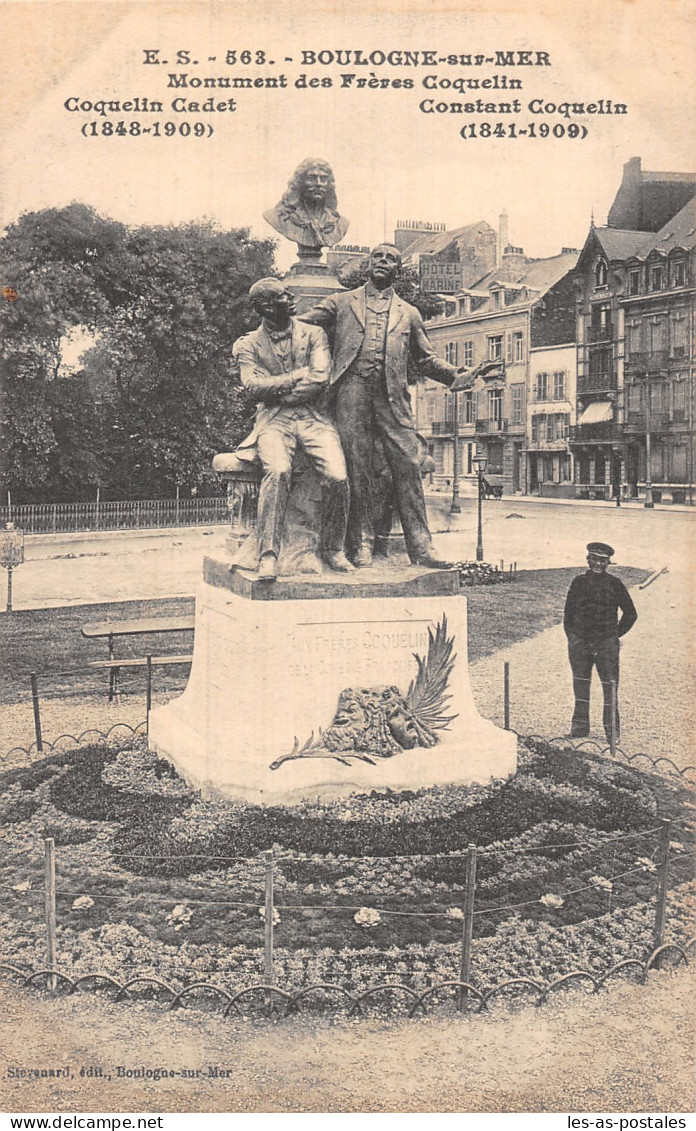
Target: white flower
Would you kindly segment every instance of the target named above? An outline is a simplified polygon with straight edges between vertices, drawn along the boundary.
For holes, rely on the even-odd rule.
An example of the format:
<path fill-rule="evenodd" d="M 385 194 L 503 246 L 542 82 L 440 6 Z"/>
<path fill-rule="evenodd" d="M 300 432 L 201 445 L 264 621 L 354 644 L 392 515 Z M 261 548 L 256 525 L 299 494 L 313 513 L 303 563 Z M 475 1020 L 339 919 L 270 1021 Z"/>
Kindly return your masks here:
<path fill-rule="evenodd" d="M 679 852 L 683 851 L 684 847 L 682 843 L 677 841 L 669 841 L 669 847 L 673 850 Z"/>
<path fill-rule="evenodd" d="M 377 910 L 369 908 L 363 907 L 354 915 L 354 922 L 358 925 L 369 928 L 377 925 L 381 920 L 381 915 Z"/>
<path fill-rule="evenodd" d="M 166 920 L 169 925 L 173 927 L 175 931 L 181 930 L 184 926 L 188 926 L 191 920 L 193 913 L 192 909 L 183 904 L 177 904 L 167 916 Z"/>
<path fill-rule="evenodd" d="M 280 923 L 281 919 L 280 915 L 277 909 L 274 906 L 273 910 L 272 921 L 273 927 Z M 265 907 L 259 907 L 259 914 L 265 923 L 266 915 L 266 911 Z"/>
<path fill-rule="evenodd" d="M 642 870 L 653 874 L 657 872 L 657 865 L 653 861 L 648 858 L 640 858 L 635 861 L 636 866 L 640 866 Z"/>
<path fill-rule="evenodd" d="M 592 876 L 590 879 L 590 883 L 602 890 L 609 892 L 613 891 L 613 883 L 605 877 L 599 876 Z"/>
<path fill-rule="evenodd" d="M 31 890 L 31 881 L 27 880 L 19 883 L 13 886 L 11 890 L 21 893 Z"/>
<path fill-rule="evenodd" d="M 86 896 L 81 896 L 75 899 L 72 905 L 72 910 L 85 910 L 94 906 L 94 901 L 91 897 L 84 895 Z"/>
<path fill-rule="evenodd" d="M 460 921 L 464 919 L 464 914 L 463 910 L 459 907 L 454 906 L 448 908 L 446 914 L 449 919 L 454 920 L 458 920 Z"/>
<path fill-rule="evenodd" d="M 539 903 L 547 907 L 560 908 L 564 903 L 563 898 L 556 894 L 548 893 L 539 898 Z"/>

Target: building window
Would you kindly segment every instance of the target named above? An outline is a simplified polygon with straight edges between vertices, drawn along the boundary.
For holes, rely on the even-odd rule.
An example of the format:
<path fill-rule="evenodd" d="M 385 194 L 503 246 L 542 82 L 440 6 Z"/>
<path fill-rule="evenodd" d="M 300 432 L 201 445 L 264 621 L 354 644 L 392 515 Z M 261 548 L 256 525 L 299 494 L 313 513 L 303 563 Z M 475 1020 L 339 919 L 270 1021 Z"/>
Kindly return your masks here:
<path fill-rule="evenodd" d="M 548 416 L 546 419 L 546 439 L 550 442 L 557 440 L 557 420 L 555 416 Z"/>
<path fill-rule="evenodd" d="M 522 331 L 516 331 L 508 336 L 507 357 L 508 363 L 521 362 L 525 360 L 524 355 L 524 337 Z"/>
<path fill-rule="evenodd" d="M 673 416 L 675 420 L 684 420 L 686 413 L 686 394 L 687 382 L 683 380 L 677 380 L 673 382 L 672 391 Z"/>
<path fill-rule="evenodd" d="M 457 344 L 456 342 L 451 342 L 446 344 L 445 349 L 445 358 L 450 364 L 457 365 L 458 363 L 457 357 L 458 353 Z"/>
<path fill-rule="evenodd" d="M 501 309 L 502 305 L 503 294 L 502 290 L 494 290 L 493 295 L 494 309 Z"/>
<path fill-rule="evenodd" d="M 511 420 L 513 424 L 522 424 L 523 394 L 523 386 L 519 384 L 511 386 Z"/>
<path fill-rule="evenodd" d="M 686 357 L 687 352 L 687 328 L 686 317 L 682 315 L 676 315 L 672 321 L 672 356 L 676 358 Z"/>
<path fill-rule="evenodd" d="M 659 291 L 663 289 L 664 285 L 664 268 L 662 264 L 651 267 L 650 272 L 650 287 L 651 291 Z"/>
<path fill-rule="evenodd" d="M 650 407 L 651 413 L 662 414 L 667 411 L 667 383 L 660 379 L 650 381 Z"/>
<path fill-rule="evenodd" d="M 497 389 L 493 390 L 489 390 L 489 419 L 498 423 L 502 421 L 502 390 Z"/>
<path fill-rule="evenodd" d="M 595 287 L 602 287 L 607 285 L 607 265 L 605 260 L 599 259 L 596 264 L 595 271 Z"/>
<path fill-rule="evenodd" d="M 684 260 L 678 260 L 673 263 L 672 272 L 673 270 L 673 287 L 681 287 L 685 285 L 686 279 L 686 265 Z"/>
<path fill-rule="evenodd" d="M 566 392 L 565 388 L 566 384 L 566 375 L 565 371 L 558 371 L 554 373 L 554 400 L 561 400 L 565 399 Z"/>
<path fill-rule="evenodd" d="M 607 303 L 597 303 L 592 307 L 591 314 L 591 326 L 595 340 L 599 338 L 607 338 L 611 336 L 611 328 L 610 305 Z"/>
<path fill-rule="evenodd" d="M 532 439 L 534 443 L 542 443 L 546 441 L 547 435 L 547 417 L 544 415 L 536 415 L 532 417 Z"/>
<path fill-rule="evenodd" d="M 472 391 L 465 391 L 462 401 L 463 417 L 463 423 L 468 424 L 472 424 L 474 421 L 474 399 Z"/>
<path fill-rule="evenodd" d="M 629 357 L 641 352 L 642 340 L 642 324 L 639 322 L 629 323 L 627 330 L 627 350 Z"/>
<path fill-rule="evenodd" d="M 469 368 L 473 366 L 473 341 L 467 341 L 463 343 L 463 365 Z"/>
<path fill-rule="evenodd" d="M 665 323 L 661 319 L 648 323 L 648 330 L 650 346 L 650 352 L 654 353 L 665 350 Z"/>
<path fill-rule="evenodd" d="M 639 413 L 641 410 L 641 386 L 637 381 L 628 385 L 628 401 L 627 405 L 629 413 Z"/>
<path fill-rule="evenodd" d="M 549 375 L 545 372 L 537 373 L 536 384 L 536 400 L 540 401 L 544 401 L 548 399 L 548 383 Z"/>
<path fill-rule="evenodd" d="M 671 473 L 672 480 L 678 482 L 686 482 L 687 474 L 687 446 L 684 444 L 677 444 L 672 448 L 671 459 L 672 468 Z"/>
<path fill-rule="evenodd" d="M 503 354 L 503 335 L 488 336 L 488 360 L 502 360 Z"/>
<path fill-rule="evenodd" d="M 556 414 L 556 430 L 557 438 L 561 440 L 565 439 L 569 436 L 570 420 L 569 414 Z"/>
<path fill-rule="evenodd" d="M 629 272 L 629 295 L 637 295 L 640 293 L 641 285 L 641 271 L 638 269 L 634 269 Z"/>

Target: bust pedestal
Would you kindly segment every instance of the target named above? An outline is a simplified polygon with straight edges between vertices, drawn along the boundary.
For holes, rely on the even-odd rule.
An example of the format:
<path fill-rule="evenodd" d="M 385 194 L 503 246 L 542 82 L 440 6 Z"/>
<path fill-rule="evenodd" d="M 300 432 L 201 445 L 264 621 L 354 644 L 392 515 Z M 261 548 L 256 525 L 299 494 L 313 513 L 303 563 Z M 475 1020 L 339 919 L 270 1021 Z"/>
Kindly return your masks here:
<path fill-rule="evenodd" d="M 468 675 L 466 601 L 459 593 L 456 572 L 363 569 L 355 574 L 280 579 L 272 584 L 259 582 L 254 574 L 230 569 L 227 561 L 205 558 L 204 579 L 197 597 L 194 657 L 189 682 L 182 696 L 150 713 L 149 746 L 174 765 L 186 780 L 206 793 L 271 805 L 390 789 L 395 790 L 478 783 L 509 776 L 516 770 L 516 737 L 478 716 Z M 380 708 L 399 699 L 414 719 L 450 719 L 429 729 L 432 745 L 404 748 L 393 738 L 404 736 L 404 714 Z M 413 703 L 418 699 L 419 659 L 430 681 L 431 710 Z M 443 686 L 442 677 L 448 646 L 450 663 Z"/>

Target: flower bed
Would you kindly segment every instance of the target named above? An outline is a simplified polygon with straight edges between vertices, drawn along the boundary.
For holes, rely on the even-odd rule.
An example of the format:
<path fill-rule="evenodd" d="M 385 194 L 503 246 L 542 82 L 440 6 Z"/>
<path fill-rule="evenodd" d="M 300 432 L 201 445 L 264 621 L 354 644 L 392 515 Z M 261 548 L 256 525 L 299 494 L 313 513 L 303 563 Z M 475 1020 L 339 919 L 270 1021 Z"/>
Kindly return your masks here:
<path fill-rule="evenodd" d="M 688 889 L 692 868 L 693 810 L 685 784 L 578 752 L 530 741 L 520 749 L 519 771 L 512 780 L 481 786 L 366 795 L 341 801 L 262 809 L 248 804 L 204 800 L 138 743 L 119 753 L 99 745 L 58 755 L 0 776 L 0 815 L 7 852 L 0 873 L 5 911 L 0 918 L 0 952 L 4 960 L 39 969 L 44 951 L 42 911 L 43 838 L 55 839 L 57 868 L 58 965 L 72 972 L 150 973 L 182 985 L 205 976 L 249 984 L 261 978 L 264 921 L 264 861 L 258 854 L 273 848 L 275 863 L 275 954 L 277 979 L 296 987 L 316 981 L 347 980 L 356 987 L 389 976 L 425 985 L 458 974 L 467 844 L 478 845 L 472 979 L 483 987 L 517 975 L 546 979 L 579 967 L 602 971 L 629 954 L 647 956 L 651 948 L 657 873 L 659 817 L 673 818 L 667 937 L 683 941 L 691 934 Z"/>

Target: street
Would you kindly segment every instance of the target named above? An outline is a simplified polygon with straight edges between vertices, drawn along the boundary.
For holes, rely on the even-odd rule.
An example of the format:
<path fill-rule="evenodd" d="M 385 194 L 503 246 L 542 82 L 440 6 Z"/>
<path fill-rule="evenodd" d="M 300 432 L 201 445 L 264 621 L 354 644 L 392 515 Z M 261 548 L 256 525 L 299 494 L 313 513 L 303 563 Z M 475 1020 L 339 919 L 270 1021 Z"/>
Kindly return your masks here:
<path fill-rule="evenodd" d="M 146 598 L 194 595 L 200 577 L 203 554 L 224 554 L 226 526 L 158 530 L 26 536 L 26 562 L 13 572 L 14 609 L 22 609 Z M 657 570 L 666 565 L 671 572 L 692 573 L 696 559 L 696 526 L 693 513 L 684 510 L 630 508 L 588 503 L 558 503 L 515 497 L 483 502 L 483 533 L 484 559 L 495 564 L 516 562 L 519 569 L 584 567 L 585 545 L 590 540 L 608 541 L 616 548 L 615 563 Z M 475 557 L 477 534 L 476 499 L 463 497 L 461 515 L 450 516 L 448 495 L 428 498 L 431 527 L 438 551 L 452 560 L 470 560 Z"/>

